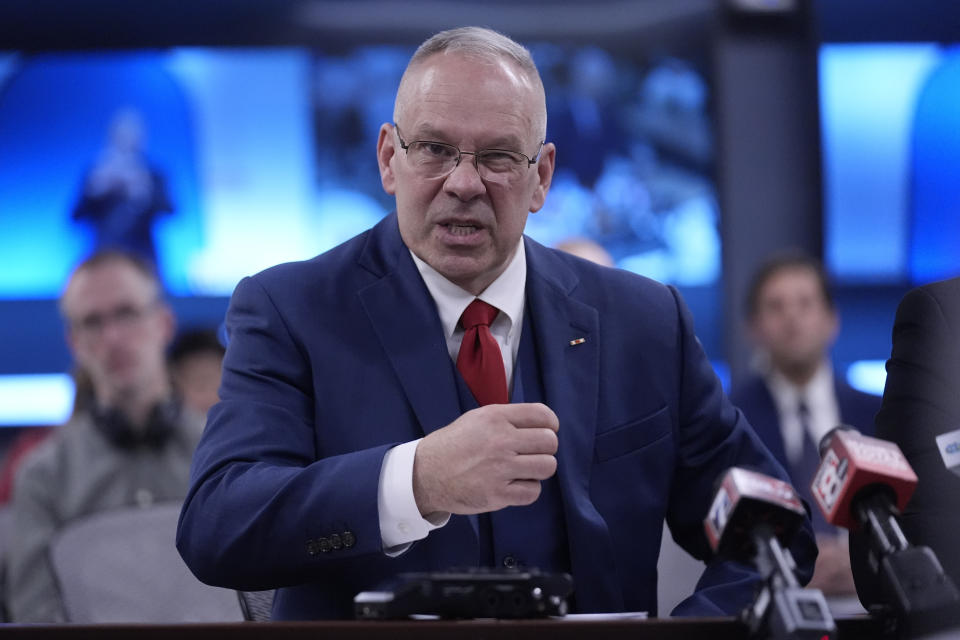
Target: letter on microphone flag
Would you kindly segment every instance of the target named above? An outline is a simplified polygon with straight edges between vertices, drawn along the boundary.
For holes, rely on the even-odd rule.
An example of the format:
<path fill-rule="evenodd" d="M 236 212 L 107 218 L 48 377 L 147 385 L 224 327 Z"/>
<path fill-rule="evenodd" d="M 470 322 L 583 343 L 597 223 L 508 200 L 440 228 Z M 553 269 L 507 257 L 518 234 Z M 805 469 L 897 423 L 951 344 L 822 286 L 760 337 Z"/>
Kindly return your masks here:
<path fill-rule="evenodd" d="M 947 469 L 960 476 L 960 430 L 955 430 L 937 436 L 936 441 L 942 458 Z"/>
<path fill-rule="evenodd" d="M 825 454 L 816 474 L 811 488 L 815 499 L 825 513 L 832 512 L 847 479 L 848 459 L 840 460 L 835 451 L 829 449 Z"/>

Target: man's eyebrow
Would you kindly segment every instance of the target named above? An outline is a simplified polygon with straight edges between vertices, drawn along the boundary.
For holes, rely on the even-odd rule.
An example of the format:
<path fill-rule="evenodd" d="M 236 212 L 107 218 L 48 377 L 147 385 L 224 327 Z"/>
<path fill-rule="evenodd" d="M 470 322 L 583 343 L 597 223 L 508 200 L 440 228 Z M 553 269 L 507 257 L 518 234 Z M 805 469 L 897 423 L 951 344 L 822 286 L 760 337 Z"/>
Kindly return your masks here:
<path fill-rule="evenodd" d="M 445 133 L 428 125 L 422 125 L 417 129 L 415 129 L 412 136 L 415 140 L 434 141 L 442 142 L 449 139 Z"/>
<path fill-rule="evenodd" d="M 487 144 L 485 144 L 483 148 L 488 149 L 497 149 L 513 151 L 523 151 L 522 147 L 523 145 L 521 141 L 514 136 L 503 136 L 501 137 L 494 138 Z"/>
<path fill-rule="evenodd" d="M 505 135 L 492 138 L 476 150 L 485 149 L 491 149 L 514 150 L 521 151 L 522 143 L 516 136 L 510 135 Z M 450 140 L 450 136 L 444 132 L 429 125 L 423 125 L 414 131 L 414 135 L 411 136 L 413 140 L 445 142 L 449 144 L 453 144 Z"/>

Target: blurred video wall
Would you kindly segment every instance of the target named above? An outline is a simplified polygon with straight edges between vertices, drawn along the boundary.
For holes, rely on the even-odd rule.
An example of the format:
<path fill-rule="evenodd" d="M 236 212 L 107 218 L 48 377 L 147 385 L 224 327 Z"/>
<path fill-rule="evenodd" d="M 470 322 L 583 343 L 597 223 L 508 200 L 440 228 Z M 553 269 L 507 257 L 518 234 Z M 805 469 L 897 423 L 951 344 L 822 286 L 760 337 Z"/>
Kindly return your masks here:
<path fill-rule="evenodd" d="M 822 46 L 819 57 L 824 189 L 825 258 L 831 274 L 842 284 L 920 284 L 960 275 L 960 62 L 960 46 L 917 42 L 885 42 L 881 43 L 832 43 Z"/>
<path fill-rule="evenodd" d="M 374 152 L 380 124 L 391 121 L 396 86 L 414 47 L 369 43 L 328 51 L 299 47 L 204 47 L 0 55 L 0 327 L 11 336 L 0 355 L 0 424 L 54 424 L 69 411 L 72 390 L 64 375 L 70 365 L 54 304 L 72 267 L 99 245 L 123 245 L 154 257 L 178 315 L 189 324 L 217 325 L 238 279 L 277 263 L 311 258 L 371 226 L 392 209 L 392 199 L 382 191 Z M 527 42 L 543 75 L 548 97 L 548 138 L 558 146 L 556 174 L 545 208 L 529 218 L 527 233 L 547 246 L 575 236 L 591 239 L 603 246 L 619 266 L 679 286 L 691 304 L 707 353 L 720 355 L 720 245 L 713 171 L 714 156 L 707 42 L 700 54 L 673 55 L 669 50 L 610 50 L 589 44 L 561 45 Z"/>
<path fill-rule="evenodd" d="M 372 225 L 393 206 L 380 186 L 374 152 L 379 124 L 392 120 L 393 96 L 412 47 L 361 46 L 335 56 L 297 48 L 263 49 L 196 48 L 112 53 L 61 53 L 3 57 L 0 77 L 0 178 L 0 299 L 56 297 L 72 265 L 101 243 L 124 244 L 154 255 L 168 289 L 175 295 L 229 295 L 239 278 L 279 262 L 312 257 Z M 706 79 L 691 62 L 669 57 L 638 60 L 591 47 L 532 45 L 547 86 L 549 137 L 559 147 L 556 178 L 545 210 L 530 218 L 529 235 L 549 245 L 574 235 L 595 239 L 611 253 L 618 265 L 669 282 L 695 287 L 716 283 L 720 264 L 716 201 L 711 177 L 712 145 Z"/>

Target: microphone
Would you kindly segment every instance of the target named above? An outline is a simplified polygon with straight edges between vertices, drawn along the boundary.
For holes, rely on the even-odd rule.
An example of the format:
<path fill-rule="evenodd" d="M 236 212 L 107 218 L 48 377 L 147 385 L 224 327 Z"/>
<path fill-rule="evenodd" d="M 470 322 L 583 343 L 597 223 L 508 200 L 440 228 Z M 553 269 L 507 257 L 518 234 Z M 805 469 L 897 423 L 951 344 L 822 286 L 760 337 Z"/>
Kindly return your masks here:
<path fill-rule="evenodd" d="M 917 483 L 917 477 L 899 447 L 894 443 L 863 435 L 851 427 L 842 424 L 826 434 L 820 442 L 821 463 L 811 484 L 812 495 L 828 522 L 855 531 L 863 529 L 868 541 L 868 563 L 872 573 L 880 580 L 884 599 L 903 620 L 920 620 L 919 612 L 932 620 L 931 612 L 955 610 L 960 604 L 960 594 L 950 578 L 946 575 L 932 550 L 924 546 L 911 546 L 899 525 L 898 517 L 912 495 Z"/>
<path fill-rule="evenodd" d="M 860 528 L 861 519 L 853 505 L 854 499 L 878 492 L 886 494 L 900 511 L 904 508 L 915 490 L 917 477 L 897 445 L 891 442 L 865 436 L 849 425 L 839 425 L 824 435 L 819 444 L 821 461 L 811 485 L 812 496 L 829 523 L 855 531 Z"/>
<path fill-rule="evenodd" d="M 827 640 L 835 637 L 836 628 L 822 593 L 818 590 L 802 588 L 795 576 L 796 563 L 786 546 L 806 517 L 806 511 L 791 484 L 754 471 L 733 467 L 720 478 L 719 487 L 704 523 L 709 543 L 715 553 L 755 564 L 763 577 L 763 584 L 753 603 L 743 611 L 742 618 L 752 637 L 761 635 L 776 639 L 806 639 Z"/>
<path fill-rule="evenodd" d="M 942 434 L 936 437 L 937 446 L 945 465 L 948 470 L 960 476 L 960 429 Z"/>

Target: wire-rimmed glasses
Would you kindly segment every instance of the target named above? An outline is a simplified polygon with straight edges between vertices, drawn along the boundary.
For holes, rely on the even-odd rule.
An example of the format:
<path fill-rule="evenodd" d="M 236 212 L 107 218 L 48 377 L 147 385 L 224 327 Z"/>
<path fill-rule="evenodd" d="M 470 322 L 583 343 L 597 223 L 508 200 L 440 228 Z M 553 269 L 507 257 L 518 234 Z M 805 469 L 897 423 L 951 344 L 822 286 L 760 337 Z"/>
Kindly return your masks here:
<path fill-rule="evenodd" d="M 536 154 L 532 158 L 518 151 L 499 149 L 483 149 L 473 152 L 460 150 L 457 146 L 441 142 L 425 140 L 415 140 L 408 143 L 403 140 L 397 124 L 393 124 L 399 142 L 413 168 L 422 178 L 442 178 L 453 172 L 460 163 L 463 155 L 472 155 L 476 169 L 483 180 L 503 185 L 512 184 L 524 176 L 529 168 L 538 161 L 544 145 L 542 140 Z"/>

